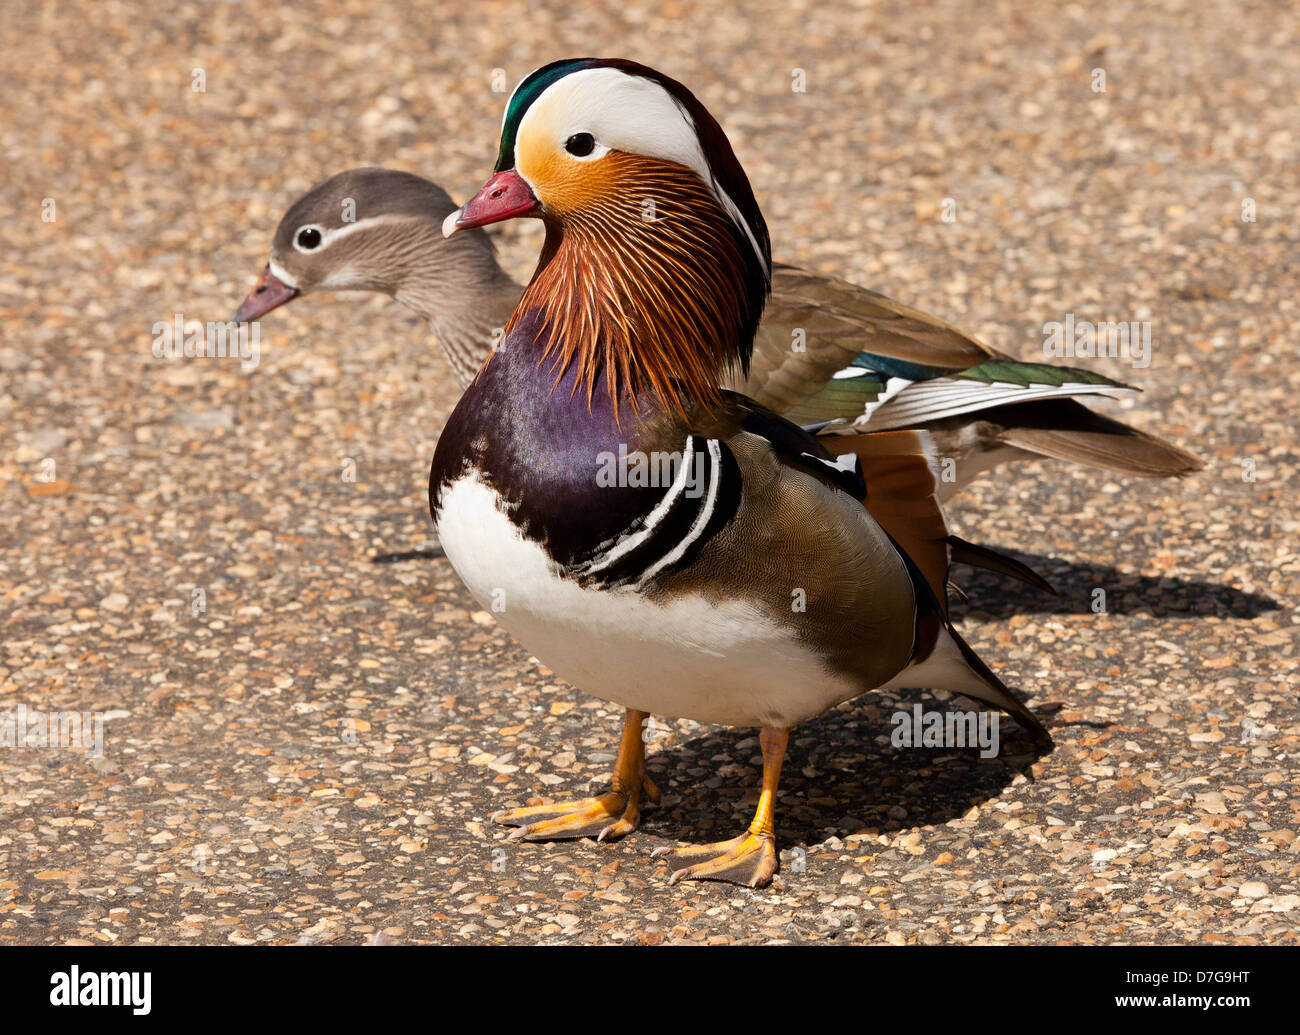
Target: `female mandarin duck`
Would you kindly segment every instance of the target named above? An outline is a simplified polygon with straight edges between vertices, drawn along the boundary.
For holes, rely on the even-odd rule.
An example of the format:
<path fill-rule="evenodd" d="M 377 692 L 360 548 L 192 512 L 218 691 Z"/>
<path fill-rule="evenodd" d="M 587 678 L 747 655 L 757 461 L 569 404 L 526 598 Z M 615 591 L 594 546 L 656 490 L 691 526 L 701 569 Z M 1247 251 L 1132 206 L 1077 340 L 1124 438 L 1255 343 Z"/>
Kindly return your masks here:
<path fill-rule="evenodd" d="M 1182 476 L 1199 468 L 1199 460 L 1165 441 L 1097 413 L 1068 396 L 1123 393 L 1134 390 L 1088 370 L 1015 360 L 992 350 L 936 318 L 845 281 L 778 264 L 772 270 L 772 295 L 756 338 L 748 374 L 726 371 L 723 384 L 824 435 L 923 427 L 933 441 L 935 455 L 953 463 L 937 486 L 944 501 L 985 470 L 1009 460 L 1045 455 L 1140 477 Z M 467 385 L 490 352 L 523 290 L 501 269 L 485 231 L 465 231 L 444 242 L 440 224 L 457 206 L 439 186 L 412 174 L 386 169 L 354 169 L 329 178 L 294 203 L 279 223 L 267 268 L 234 317 L 254 321 L 291 299 L 327 290 L 352 289 L 385 292 L 429 321 L 455 375 Z"/>
<path fill-rule="evenodd" d="M 471 383 L 442 432 L 430 473 L 430 506 L 448 559 L 479 602 L 495 601 L 504 626 L 546 665 L 576 686 L 627 708 L 611 791 L 596 798 L 509 810 L 495 815 L 524 839 L 621 836 L 637 828 L 641 795 L 658 796 L 645 774 L 641 724 L 649 713 L 762 729 L 763 791 L 751 826 L 732 841 L 674 850 L 672 879 L 720 879 L 761 887 L 777 869 L 772 807 L 790 729 L 873 688 L 927 686 L 960 692 L 1008 712 L 1041 742 L 1048 732 L 953 631 L 937 594 L 908 553 L 860 503 L 868 492 L 856 456 L 835 458 L 818 438 L 742 395 L 718 387 L 730 367 L 745 368 L 770 282 L 769 234 L 744 173 L 719 125 L 680 83 L 628 61 L 584 59 L 549 64 L 523 80 L 508 104 L 495 176 L 445 224 L 449 234 L 517 216 L 540 217 L 547 230 L 540 263 L 494 350 Z M 609 459 L 626 456 L 671 458 L 659 480 L 609 478 Z M 928 511 L 898 508 L 898 524 L 924 541 L 938 505 L 931 493 Z M 893 473 L 922 435 L 891 432 Z"/>

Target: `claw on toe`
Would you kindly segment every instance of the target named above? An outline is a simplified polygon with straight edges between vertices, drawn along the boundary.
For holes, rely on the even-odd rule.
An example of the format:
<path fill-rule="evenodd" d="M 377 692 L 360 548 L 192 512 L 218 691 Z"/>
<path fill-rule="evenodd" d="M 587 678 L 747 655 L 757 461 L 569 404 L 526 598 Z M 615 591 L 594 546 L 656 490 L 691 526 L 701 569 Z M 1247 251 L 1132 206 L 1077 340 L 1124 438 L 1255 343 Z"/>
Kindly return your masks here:
<path fill-rule="evenodd" d="M 606 826 L 596 837 L 597 842 L 613 841 L 628 835 L 636 829 L 636 824 L 620 817 L 620 819 Z"/>

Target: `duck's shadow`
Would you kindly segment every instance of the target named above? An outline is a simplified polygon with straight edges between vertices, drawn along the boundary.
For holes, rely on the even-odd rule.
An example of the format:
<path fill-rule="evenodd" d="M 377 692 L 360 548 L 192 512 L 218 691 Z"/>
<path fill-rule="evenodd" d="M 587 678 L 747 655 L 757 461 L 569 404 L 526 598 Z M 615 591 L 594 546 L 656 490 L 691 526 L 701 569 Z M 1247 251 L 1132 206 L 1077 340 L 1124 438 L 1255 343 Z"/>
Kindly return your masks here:
<path fill-rule="evenodd" d="M 778 840 L 783 848 L 814 845 L 856 833 L 884 833 L 945 822 L 996 796 L 1051 746 L 1037 747 L 1009 717 L 999 716 L 1000 754 L 981 759 L 979 748 L 902 747 L 891 744 L 895 711 L 909 712 L 915 703 L 941 712 L 970 706 L 965 702 L 941 702 L 917 692 L 898 698 L 899 702 L 858 700 L 799 726 L 791 735 L 775 809 Z M 758 796 L 761 767 L 756 731 L 711 731 L 683 742 L 673 742 L 649 756 L 648 771 L 665 795 L 663 805 L 645 813 L 644 832 L 676 841 L 699 843 L 726 840 L 741 832 L 751 822 Z"/>
<path fill-rule="evenodd" d="M 995 619 L 1028 613 L 1073 614 L 1089 613 L 1209 616 L 1251 619 L 1281 606 L 1270 597 L 1207 581 L 1122 572 L 1111 566 L 998 548 L 1003 552 L 1021 561 L 1052 583 L 1056 597 L 995 573 L 965 566 L 954 566 L 952 580 L 962 593 L 954 594 L 950 612 L 955 620 L 976 612 Z"/>

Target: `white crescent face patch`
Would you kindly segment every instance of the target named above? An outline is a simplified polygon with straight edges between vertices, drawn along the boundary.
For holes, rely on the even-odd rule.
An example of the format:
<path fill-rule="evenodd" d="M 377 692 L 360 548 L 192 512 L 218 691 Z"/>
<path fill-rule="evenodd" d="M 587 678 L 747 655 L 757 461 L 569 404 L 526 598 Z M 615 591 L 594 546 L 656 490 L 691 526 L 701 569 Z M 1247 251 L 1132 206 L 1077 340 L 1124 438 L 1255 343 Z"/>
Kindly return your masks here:
<path fill-rule="evenodd" d="M 534 188 L 529 172 L 530 156 L 549 156 L 565 152 L 565 143 L 574 135 L 588 133 L 595 139 L 595 148 L 586 157 L 569 156 L 573 161 L 594 161 L 614 150 L 669 161 L 694 170 L 749 241 L 764 267 L 770 273 L 766 258 L 743 214 L 714 178 L 700 142 L 695 122 L 678 100 L 656 82 L 612 68 L 592 68 L 569 73 L 546 89 L 523 114 L 516 136 L 515 169 Z"/>

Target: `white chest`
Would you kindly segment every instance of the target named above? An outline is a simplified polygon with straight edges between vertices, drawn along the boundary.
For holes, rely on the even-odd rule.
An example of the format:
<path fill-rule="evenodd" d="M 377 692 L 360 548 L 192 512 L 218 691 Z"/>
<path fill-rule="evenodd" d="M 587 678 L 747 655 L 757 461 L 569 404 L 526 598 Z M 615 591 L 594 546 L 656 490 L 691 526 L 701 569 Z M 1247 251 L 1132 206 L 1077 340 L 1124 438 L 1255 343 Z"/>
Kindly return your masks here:
<path fill-rule="evenodd" d="M 862 692 L 827 670 L 815 655 L 753 605 L 738 598 L 713 604 L 698 596 L 681 597 L 660 605 L 629 587 L 607 590 L 587 589 L 559 576 L 543 548 L 524 539 L 500 508 L 496 494 L 473 471 L 443 490 L 437 533 L 448 558 L 475 598 L 539 660 L 578 688 L 611 701 L 656 714 L 735 726 L 794 725 Z"/>

